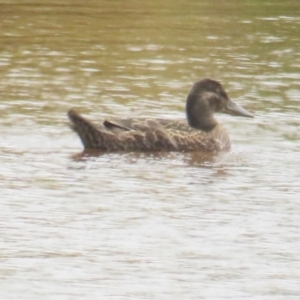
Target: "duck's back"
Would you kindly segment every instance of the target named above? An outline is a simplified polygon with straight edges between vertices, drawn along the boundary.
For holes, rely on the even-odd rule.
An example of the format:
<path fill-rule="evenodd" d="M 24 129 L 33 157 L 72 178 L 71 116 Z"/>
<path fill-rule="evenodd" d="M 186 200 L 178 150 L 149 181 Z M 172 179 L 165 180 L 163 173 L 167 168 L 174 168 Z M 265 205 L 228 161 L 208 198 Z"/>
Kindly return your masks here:
<path fill-rule="evenodd" d="M 105 120 L 100 126 L 104 125 L 106 129 L 115 132 L 134 130 L 144 132 L 150 130 L 160 129 L 173 130 L 188 132 L 192 132 L 196 130 L 189 126 L 185 119 L 181 119 L 173 120 L 175 119 L 152 118 L 128 118 L 124 119 L 120 118 L 111 118 L 113 119 Z"/>

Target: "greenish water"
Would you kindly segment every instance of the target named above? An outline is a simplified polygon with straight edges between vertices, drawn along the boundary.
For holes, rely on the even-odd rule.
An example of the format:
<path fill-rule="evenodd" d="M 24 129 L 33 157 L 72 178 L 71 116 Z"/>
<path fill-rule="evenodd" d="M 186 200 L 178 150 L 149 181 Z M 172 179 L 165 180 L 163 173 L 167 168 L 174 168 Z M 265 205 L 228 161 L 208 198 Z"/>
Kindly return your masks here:
<path fill-rule="evenodd" d="M 2 137 L 0 144 L 0 176 L 2 217 L 0 221 L 0 299 L 28 299 L 232 299 L 298 299 L 300 291 L 299 229 L 300 197 L 300 123 L 299 118 L 300 68 L 300 1 L 295 1 L 144 1 L 0 1 L 0 122 Z M 192 83 L 207 76 L 221 82 L 232 99 L 256 115 L 253 120 L 221 115 L 217 118 L 229 131 L 232 141 L 232 150 L 228 153 L 210 156 L 197 153 L 137 154 L 110 154 L 99 156 L 79 156 L 82 147 L 78 138 L 68 127 L 67 110 L 74 107 L 94 121 L 111 116 L 153 116 L 173 118 L 184 117 L 185 98 Z"/>

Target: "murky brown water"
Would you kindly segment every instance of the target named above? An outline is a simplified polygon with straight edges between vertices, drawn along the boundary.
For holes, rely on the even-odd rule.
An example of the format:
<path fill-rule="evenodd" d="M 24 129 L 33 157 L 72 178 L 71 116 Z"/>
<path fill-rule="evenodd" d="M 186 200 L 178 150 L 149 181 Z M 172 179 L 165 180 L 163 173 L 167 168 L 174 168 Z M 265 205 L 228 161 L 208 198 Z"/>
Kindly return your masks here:
<path fill-rule="evenodd" d="M 0 225 L 0 300 L 34 299 L 298 299 L 300 292 L 300 220 L 300 161 L 299 157 L 300 145 L 299 97 L 300 93 L 300 5 L 300 1 L 182 1 L 178 0 L 154 1 L 24 1 L 0 1 L 0 124 L 1 128 L 0 157 L 1 214 Z M 231 98 L 255 114 L 254 120 L 222 116 L 218 118 L 227 128 L 231 135 L 233 146 L 230 153 L 211 156 L 199 154 L 110 154 L 99 156 L 77 156 L 82 148 L 79 140 L 67 126 L 66 110 L 73 107 L 95 120 L 108 116 L 155 116 L 175 118 L 184 116 L 185 97 L 192 83 L 204 77 L 211 77 L 222 82 Z"/>

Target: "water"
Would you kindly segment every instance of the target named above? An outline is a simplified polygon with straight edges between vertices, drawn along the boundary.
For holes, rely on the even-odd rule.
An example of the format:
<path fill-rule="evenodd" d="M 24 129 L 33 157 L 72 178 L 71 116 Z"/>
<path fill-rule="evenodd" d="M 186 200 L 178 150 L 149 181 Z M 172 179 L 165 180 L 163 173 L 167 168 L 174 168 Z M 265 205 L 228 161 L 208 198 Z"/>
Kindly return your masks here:
<path fill-rule="evenodd" d="M 300 60 L 299 23 L 300 2 L 296 1 L 222 1 L 217 4 L 209 1 L 90 1 L 1 1 L 0 20 L 0 79 L 1 101 L 0 183 L 1 189 L 0 250 L 0 300 L 31 299 L 298 299 L 300 292 L 299 230 L 300 196 L 299 72 Z M 232 139 L 232 151 L 214 156 L 194 153 L 80 155 L 82 147 L 78 138 L 68 127 L 67 110 L 74 107 L 95 121 L 111 116 L 154 116 L 175 118 L 184 116 L 185 97 L 192 83 L 204 77 L 210 77 L 222 82 L 230 97 L 256 115 L 253 120 L 221 115 L 217 118 L 228 130 Z"/>

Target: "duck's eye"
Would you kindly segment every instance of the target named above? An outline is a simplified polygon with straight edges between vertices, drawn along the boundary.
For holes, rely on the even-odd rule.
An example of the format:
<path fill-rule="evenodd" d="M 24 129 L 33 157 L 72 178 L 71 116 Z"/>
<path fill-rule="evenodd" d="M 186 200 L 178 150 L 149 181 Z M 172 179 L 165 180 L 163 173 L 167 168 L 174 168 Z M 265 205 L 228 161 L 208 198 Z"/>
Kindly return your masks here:
<path fill-rule="evenodd" d="M 220 89 L 217 89 L 217 95 L 221 98 L 226 98 L 226 93 Z"/>

